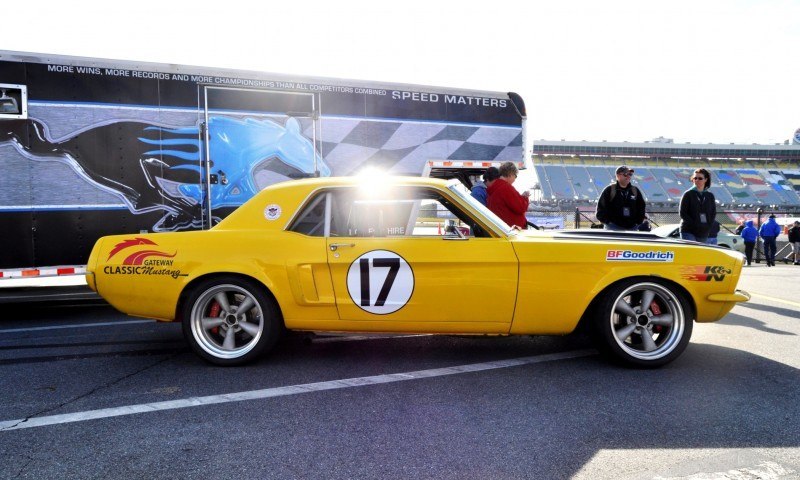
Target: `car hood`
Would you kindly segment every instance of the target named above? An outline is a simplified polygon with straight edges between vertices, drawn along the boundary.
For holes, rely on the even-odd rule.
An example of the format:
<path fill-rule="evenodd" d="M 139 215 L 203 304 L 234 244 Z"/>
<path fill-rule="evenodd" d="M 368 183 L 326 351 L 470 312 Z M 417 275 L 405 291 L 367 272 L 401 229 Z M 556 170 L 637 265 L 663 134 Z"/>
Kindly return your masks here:
<path fill-rule="evenodd" d="M 608 243 L 627 242 L 638 242 L 650 244 L 671 245 L 702 245 L 715 248 L 720 248 L 709 245 L 678 239 L 666 238 L 647 232 L 617 231 L 594 229 L 583 229 L 579 230 L 559 230 L 542 232 L 540 231 L 526 231 L 521 234 L 524 236 L 548 236 L 556 240 L 582 240 Z"/>

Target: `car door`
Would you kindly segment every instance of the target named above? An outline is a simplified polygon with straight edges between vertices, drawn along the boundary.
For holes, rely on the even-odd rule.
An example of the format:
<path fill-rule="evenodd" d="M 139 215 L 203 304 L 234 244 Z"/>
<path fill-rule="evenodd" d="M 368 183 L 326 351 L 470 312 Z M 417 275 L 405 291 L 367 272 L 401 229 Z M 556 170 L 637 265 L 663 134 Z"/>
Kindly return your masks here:
<path fill-rule="evenodd" d="M 408 186 L 380 192 L 378 196 L 363 196 L 354 191 L 341 190 L 336 193 L 331 215 L 335 226 L 327 238 L 328 258 L 339 317 L 344 328 L 359 330 L 477 333 L 506 333 L 509 329 L 516 301 L 518 264 L 513 248 L 507 238 L 475 237 L 478 228 L 465 226 L 463 220 L 472 221 L 465 209 L 441 190 Z"/>

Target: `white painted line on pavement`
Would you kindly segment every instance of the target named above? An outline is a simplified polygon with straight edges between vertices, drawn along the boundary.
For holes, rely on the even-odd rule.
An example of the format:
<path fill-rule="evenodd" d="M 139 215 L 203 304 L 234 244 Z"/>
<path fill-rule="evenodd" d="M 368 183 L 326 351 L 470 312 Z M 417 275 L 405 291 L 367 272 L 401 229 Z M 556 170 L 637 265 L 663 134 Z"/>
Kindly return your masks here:
<path fill-rule="evenodd" d="M 7 431 L 78 422 L 127 415 L 250 400 L 263 399 L 344 388 L 357 387 L 475 372 L 584 357 L 597 354 L 593 349 L 557 353 L 441 368 L 400 373 L 361 377 L 240 392 L 151 403 L 134 405 L 23 419 L 0 421 L 0 431 Z"/>
<path fill-rule="evenodd" d="M 102 326 L 111 326 L 127 324 L 156 323 L 156 320 L 130 320 L 128 321 L 123 321 L 107 322 L 83 324 L 75 324 L 40 327 L 35 327 L 12 329 L 0 329 L 0 335 L 6 333 L 15 333 L 37 331 L 62 329 L 81 328 L 86 328 Z"/>

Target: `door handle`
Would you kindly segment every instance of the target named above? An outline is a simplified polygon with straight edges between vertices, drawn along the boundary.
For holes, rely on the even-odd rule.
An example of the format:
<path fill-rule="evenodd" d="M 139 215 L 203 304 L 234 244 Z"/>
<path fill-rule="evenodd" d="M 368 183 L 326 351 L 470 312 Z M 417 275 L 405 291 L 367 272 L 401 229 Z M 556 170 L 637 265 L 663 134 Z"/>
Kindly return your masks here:
<path fill-rule="evenodd" d="M 331 251 L 336 251 L 338 248 L 343 247 L 355 247 L 355 243 L 330 243 L 329 247 Z"/>

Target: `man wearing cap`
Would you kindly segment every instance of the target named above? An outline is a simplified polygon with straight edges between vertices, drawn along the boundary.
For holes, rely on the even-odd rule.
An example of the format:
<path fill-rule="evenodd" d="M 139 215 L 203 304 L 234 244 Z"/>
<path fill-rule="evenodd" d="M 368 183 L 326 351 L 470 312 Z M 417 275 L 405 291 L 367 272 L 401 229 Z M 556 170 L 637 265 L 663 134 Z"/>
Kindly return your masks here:
<path fill-rule="evenodd" d="M 775 215 L 771 214 L 766 223 L 762 224 L 759 230 L 759 236 L 761 236 L 763 240 L 765 258 L 768 266 L 775 266 L 776 240 L 781 231 L 780 225 L 777 224 Z"/>
<path fill-rule="evenodd" d="M 597 219 L 604 224 L 605 229 L 618 231 L 629 230 L 636 230 L 646 217 L 646 209 L 645 200 L 639 189 L 631 184 L 631 178 L 635 170 L 623 165 L 616 169 L 616 181 L 607 186 L 601 194 L 597 202 L 596 215 Z"/>

